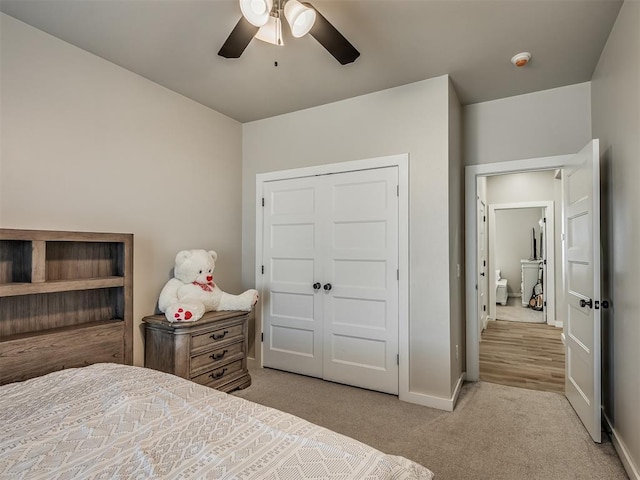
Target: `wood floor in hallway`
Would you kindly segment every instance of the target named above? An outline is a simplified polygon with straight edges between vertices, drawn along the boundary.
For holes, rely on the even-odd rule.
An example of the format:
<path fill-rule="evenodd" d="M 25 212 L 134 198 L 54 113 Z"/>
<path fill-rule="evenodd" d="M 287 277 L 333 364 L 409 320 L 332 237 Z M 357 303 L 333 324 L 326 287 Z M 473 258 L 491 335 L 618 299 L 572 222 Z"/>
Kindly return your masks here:
<path fill-rule="evenodd" d="M 487 329 L 483 330 L 480 346 L 480 379 L 489 382 L 536 390 L 564 393 L 565 371 L 565 361 L 564 348 L 560 336 L 562 329 L 543 324 L 538 324 L 496 320 L 488 322 Z"/>

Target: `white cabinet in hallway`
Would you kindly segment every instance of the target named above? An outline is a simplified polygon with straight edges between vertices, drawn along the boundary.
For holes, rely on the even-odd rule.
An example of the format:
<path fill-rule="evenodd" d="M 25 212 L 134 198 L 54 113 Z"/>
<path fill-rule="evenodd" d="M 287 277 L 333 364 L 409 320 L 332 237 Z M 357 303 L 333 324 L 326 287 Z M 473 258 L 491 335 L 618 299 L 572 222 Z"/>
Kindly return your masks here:
<path fill-rule="evenodd" d="M 533 293 L 534 286 L 537 284 L 542 266 L 543 260 L 521 260 L 521 282 L 522 302 L 522 306 L 528 306 Z"/>

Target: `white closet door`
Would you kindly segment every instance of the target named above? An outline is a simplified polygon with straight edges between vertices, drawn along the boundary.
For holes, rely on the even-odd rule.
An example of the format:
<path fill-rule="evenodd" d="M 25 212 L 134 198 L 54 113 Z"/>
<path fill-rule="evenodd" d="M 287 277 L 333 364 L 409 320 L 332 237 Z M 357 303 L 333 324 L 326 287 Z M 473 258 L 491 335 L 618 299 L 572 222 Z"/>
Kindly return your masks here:
<path fill-rule="evenodd" d="M 298 179 L 265 182 L 264 251 L 267 298 L 265 298 L 263 361 L 266 366 L 314 376 L 342 383 L 394 394 L 398 394 L 398 222 L 398 167 L 383 168 Z M 322 288 L 315 290 L 312 286 L 319 283 Z"/>
<path fill-rule="evenodd" d="M 318 247 L 322 244 L 320 222 L 321 195 L 319 191 L 324 186 L 314 177 L 266 182 L 264 186 L 264 223 L 263 240 L 265 287 L 263 294 L 263 301 L 266 308 L 263 313 L 263 362 L 265 366 L 322 378 L 323 370 L 322 354 L 323 330 L 323 297 L 318 289 L 314 291 L 313 284 L 320 281 L 322 264 L 321 260 L 322 250 Z"/>
<path fill-rule="evenodd" d="M 397 168 L 389 167 L 330 176 L 329 215 L 331 219 L 326 246 L 325 282 L 331 283 L 331 290 L 321 292 L 325 297 L 324 345 L 324 379 L 394 394 L 398 394 L 398 198 L 397 193 L 398 177 Z"/>

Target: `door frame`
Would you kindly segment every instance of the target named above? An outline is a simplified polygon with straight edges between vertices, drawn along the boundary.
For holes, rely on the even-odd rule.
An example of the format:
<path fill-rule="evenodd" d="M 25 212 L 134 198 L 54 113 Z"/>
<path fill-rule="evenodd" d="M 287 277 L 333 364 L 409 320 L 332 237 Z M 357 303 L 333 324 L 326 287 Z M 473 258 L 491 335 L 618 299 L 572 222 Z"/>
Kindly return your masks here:
<path fill-rule="evenodd" d="M 280 180 L 391 167 L 398 167 L 398 258 L 399 277 L 398 306 L 398 353 L 400 358 L 398 376 L 399 381 L 398 390 L 400 399 L 406 398 L 409 394 L 409 282 L 410 275 L 409 250 L 409 153 L 395 155 L 291 169 L 264 173 L 256 175 L 256 197 L 255 201 L 256 217 L 255 285 L 260 295 L 264 296 L 265 283 L 262 275 L 263 255 L 263 209 L 262 204 L 263 186 L 265 182 Z M 261 301 L 255 312 L 255 358 L 259 367 L 263 368 L 263 356 L 262 341 L 263 326 L 262 322 L 264 305 Z"/>
<path fill-rule="evenodd" d="M 498 174 L 521 173 L 562 168 L 571 164 L 576 154 L 561 155 L 466 166 L 465 170 L 465 231 L 467 240 L 465 244 L 465 266 L 466 274 L 465 279 L 466 301 L 466 378 L 470 381 L 479 381 L 479 348 L 480 334 L 478 322 L 477 299 L 477 242 L 476 238 L 477 224 L 476 216 L 477 182 L 478 177 L 484 177 Z"/>
<path fill-rule="evenodd" d="M 555 288 L 555 224 L 554 201 L 534 201 L 532 202 L 523 202 L 496 204 L 489 204 L 489 285 L 495 285 L 496 281 L 495 276 L 496 267 L 495 262 L 495 229 L 496 225 L 495 216 L 496 210 L 508 210 L 526 208 L 537 208 L 544 209 L 544 215 L 547 220 L 545 228 L 545 243 L 544 248 L 546 264 L 545 273 L 543 280 L 543 285 L 546 319 L 546 324 L 558 327 L 563 327 L 557 324 L 555 313 L 555 299 L 556 295 Z M 495 288 L 489 288 L 489 317 L 496 320 L 496 293 Z M 552 292 L 550 296 L 546 292 Z"/>

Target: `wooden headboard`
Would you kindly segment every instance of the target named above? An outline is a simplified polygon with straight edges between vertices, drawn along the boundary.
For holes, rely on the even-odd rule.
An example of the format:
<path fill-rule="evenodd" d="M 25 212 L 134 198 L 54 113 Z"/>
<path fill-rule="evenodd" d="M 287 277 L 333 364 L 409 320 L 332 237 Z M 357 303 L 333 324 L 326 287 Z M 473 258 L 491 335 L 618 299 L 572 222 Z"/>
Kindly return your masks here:
<path fill-rule="evenodd" d="M 24 380 L 65 368 L 78 367 L 101 362 L 133 364 L 133 307 L 132 296 L 133 274 L 133 234 L 0 229 L 0 384 Z"/>

